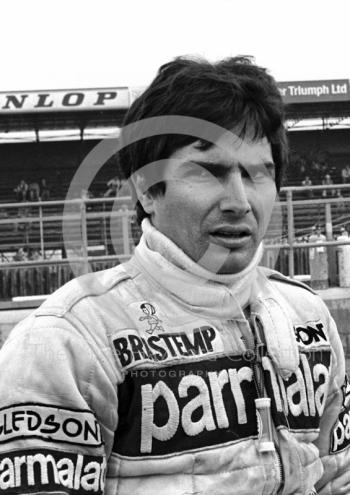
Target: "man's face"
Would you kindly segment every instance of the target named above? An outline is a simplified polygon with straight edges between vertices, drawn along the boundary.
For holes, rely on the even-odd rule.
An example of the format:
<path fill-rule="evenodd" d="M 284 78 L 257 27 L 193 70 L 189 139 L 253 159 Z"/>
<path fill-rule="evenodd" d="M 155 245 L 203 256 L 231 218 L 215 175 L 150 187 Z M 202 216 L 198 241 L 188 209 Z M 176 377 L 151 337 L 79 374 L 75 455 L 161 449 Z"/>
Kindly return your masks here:
<path fill-rule="evenodd" d="M 227 146 L 226 140 L 224 147 L 215 145 L 204 151 L 199 140 L 179 149 L 171 155 L 164 168 L 164 178 L 166 182 L 165 194 L 150 198 L 144 210 L 151 215 L 151 221 L 154 226 L 182 249 L 191 259 L 210 270 L 219 273 L 233 274 L 243 270 L 252 259 L 264 235 L 268 225 L 276 196 L 276 188 L 274 180 L 274 167 L 270 145 L 266 138 L 253 140 L 247 136 L 243 140 L 235 135 Z"/>

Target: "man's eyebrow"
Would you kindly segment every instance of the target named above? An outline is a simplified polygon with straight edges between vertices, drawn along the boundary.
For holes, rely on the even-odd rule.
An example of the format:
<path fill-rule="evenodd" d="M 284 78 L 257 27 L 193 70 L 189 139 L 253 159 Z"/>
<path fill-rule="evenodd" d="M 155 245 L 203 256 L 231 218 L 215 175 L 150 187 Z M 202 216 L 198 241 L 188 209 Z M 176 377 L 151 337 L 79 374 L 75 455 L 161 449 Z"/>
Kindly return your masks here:
<path fill-rule="evenodd" d="M 231 165 L 227 163 L 212 161 L 211 161 L 192 160 L 188 162 L 193 164 L 201 166 L 208 170 L 215 168 L 216 171 L 225 171 L 231 167 Z M 255 164 L 251 164 L 243 165 L 243 164 L 239 162 L 235 164 L 236 166 L 244 168 L 257 167 L 265 167 L 269 169 L 274 168 L 275 168 L 275 163 L 272 161 L 263 161 L 263 162 Z"/>
<path fill-rule="evenodd" d="M 244 168 L 257 167 L 265 167 L 269 169 L 271 168 L 275 168 L 275 163 L 272 161 L 268 161 L 264 162 L 264 161 L 260 163 L 243 165 L 240 162 L 238 165 Z"/>
<path fill-rule="evenodd" d="M 192 160 L 189 162 L 204 168 L 209 171 L 213 169 L 217 172 L 224 172 L 228 170 L 231 166 L 231 165 L 223 163 L 223 162 L 210 161 Z"/>

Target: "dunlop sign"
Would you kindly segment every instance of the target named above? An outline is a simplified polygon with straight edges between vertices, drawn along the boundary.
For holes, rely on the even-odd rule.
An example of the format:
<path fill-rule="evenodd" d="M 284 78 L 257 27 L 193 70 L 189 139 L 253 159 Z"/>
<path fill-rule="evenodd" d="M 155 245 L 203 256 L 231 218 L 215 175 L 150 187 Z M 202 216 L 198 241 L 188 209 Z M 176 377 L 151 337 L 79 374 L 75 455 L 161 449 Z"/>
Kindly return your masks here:
<path fill-rule="evenodd" d="M 127 109 L 130 105 L 130 93 L 129 88 L 123 87 L 121 88 L 83 89 L 61 90 L 26 91 L 6 92 L 0 92 L 0 114 L 39 112 L 73 111 Z"/>

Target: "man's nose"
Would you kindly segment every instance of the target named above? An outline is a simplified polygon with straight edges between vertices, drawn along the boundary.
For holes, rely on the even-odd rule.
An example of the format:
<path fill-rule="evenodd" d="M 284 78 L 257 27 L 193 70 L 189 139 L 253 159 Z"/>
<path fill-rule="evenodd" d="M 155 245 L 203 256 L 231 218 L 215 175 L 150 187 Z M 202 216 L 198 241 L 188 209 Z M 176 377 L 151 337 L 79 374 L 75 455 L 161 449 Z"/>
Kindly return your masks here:
<path fill-rule="evenodd" d="M 230 211 L 234 213 L 238 216 L 243 216 L 248 213 L 251 209 L 251 207 L 248 200 L 246 186 L 240 172 L 232 173 L 222 185 L 222 195 L 220 203 L 220 207 L 222 211 Z"/>

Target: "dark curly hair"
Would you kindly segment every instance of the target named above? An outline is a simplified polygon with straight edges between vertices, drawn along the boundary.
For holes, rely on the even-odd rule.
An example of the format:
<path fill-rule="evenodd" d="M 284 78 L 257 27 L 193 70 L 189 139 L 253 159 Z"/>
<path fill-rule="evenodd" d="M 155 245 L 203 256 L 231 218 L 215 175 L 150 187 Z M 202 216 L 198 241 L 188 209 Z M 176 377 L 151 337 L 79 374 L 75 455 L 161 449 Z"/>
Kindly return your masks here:
<path fill-rule="evenodd" d="M 254 64 L 251 57 L 239 56 L 212 63 L 205 60 L 185 57 L 179 57 L 160 67 L 158 74 L 146 90 L 133 102 L 124 119 L 123 126 L 151 117 L 173 115 L 195 117 L 218 125 L 226 129 L 240 128 L 240 137 L 244 138 L 247 131 L 253 129 L 253 139 L 268 138 L 276 168 L 276 187 L 280 189 L 288 155 L 286 133 L 283 123 L 284 117 L 284 109 L 282 99 L 275 80 L 269 75 L 265 69 Z M 174 134 L 163 134 L 139 140 L 121 150 L 118 155 L 120 168 L 127 179 L 136 171 L 151 162 L 168 158 L 178 149 L 198 140 L 199 137 Z M 166 185 L 159 174 L 160 181 L 148 189 L 152 195 L 164 194 Z M 147 215 L 138 201 L 136 208 L 138 223 Z M 206 143 L 209 148 L 214 143 Z M 123 139 L 123 128 L 120 137 Z"/>

